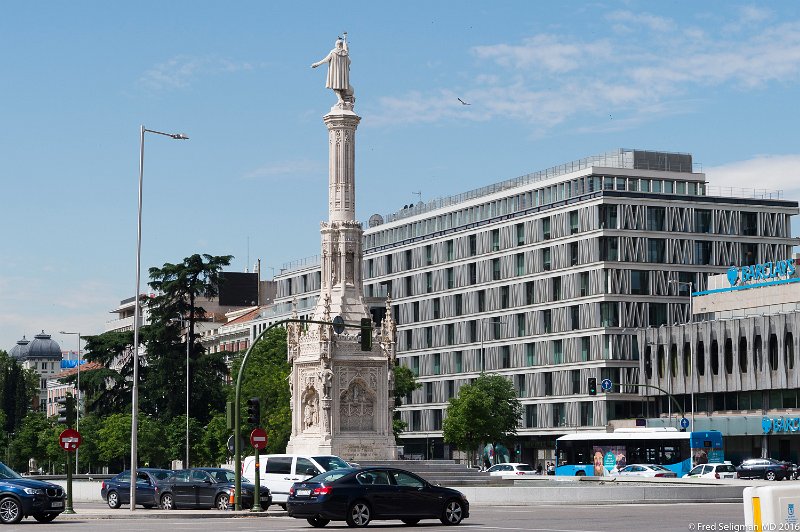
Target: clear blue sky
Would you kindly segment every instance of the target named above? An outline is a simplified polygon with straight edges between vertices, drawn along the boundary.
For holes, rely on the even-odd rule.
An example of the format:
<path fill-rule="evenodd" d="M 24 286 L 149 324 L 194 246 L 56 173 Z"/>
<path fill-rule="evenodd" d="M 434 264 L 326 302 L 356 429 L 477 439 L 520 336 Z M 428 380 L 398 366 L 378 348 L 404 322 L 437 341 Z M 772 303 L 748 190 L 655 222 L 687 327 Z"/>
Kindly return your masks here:
<path fill-rule="evenodd" d="M 357 136 L 358 219 L 395 211 L 404 204 L 449 195 L 619 147 L 691 152 L 713 185 L 781 189 L 789 199 L 800 199 L 798 124 L 800 120 L 800 5 L 796 2 L 675 1 L 581 2 L 508 1 L 492 2 L 244 2 L 164 1 L 114 2 L 27 2 L 5 1 L 0 18 L 0 176 L 2 180 L 0 287 L 0 349 L 10 349 L 18 339 L 46 330 L 66 349 L 74 346 L 76 338 L 59 335 L 58 330 L 100 333 L 117 302 L 134 294 L 139 126 L 189 134 L 188 142 L 148 135 L 145 156 L 142 270 L 196 253 L 235 254 L 232 269 L 240 272 L 260 258 L 267 278 L 285 262 L 319 253 L 319 222 L 327 217 L 327 133 L 321 119 L 335 99 L 324 87 L 325 70 L 309 66 L 326 55 L 340 32 L 349 32 L 357 112 L 363 117 Z"/>

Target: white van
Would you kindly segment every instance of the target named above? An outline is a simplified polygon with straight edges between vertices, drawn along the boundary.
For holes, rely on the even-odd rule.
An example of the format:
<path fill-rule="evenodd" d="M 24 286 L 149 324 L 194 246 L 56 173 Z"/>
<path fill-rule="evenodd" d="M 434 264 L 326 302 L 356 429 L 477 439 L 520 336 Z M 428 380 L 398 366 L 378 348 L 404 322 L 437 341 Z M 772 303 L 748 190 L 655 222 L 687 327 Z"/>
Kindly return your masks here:
<path fill-rule="evenodd" d="M 261 486 L 267 486 L 271 492 L 273 504 L 277 504 L 284 507 L 288 498 L 289 489 L 295 482 L 299 482 L 326 471 L 350 467 L 347 462 L 337 456 L 307 456 L 288 454 L 272 454 L 260 456 L 260 475 L 259 482 Z M 244 458 L 242 465 L 242 477 L 251 482 L 255 482 L 255 456 L 249 456 Z"/>

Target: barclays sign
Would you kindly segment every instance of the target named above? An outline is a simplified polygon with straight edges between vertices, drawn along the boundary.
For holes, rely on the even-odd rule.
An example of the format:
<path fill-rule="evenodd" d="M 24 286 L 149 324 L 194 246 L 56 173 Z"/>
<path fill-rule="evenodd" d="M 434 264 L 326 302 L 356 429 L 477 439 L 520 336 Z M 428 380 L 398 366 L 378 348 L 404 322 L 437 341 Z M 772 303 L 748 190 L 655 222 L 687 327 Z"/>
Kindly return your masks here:
<path fill-rule="evenodd" d="M 732 265 L 727 272 L 727 277 L 731 286 L 738 286 L 752 282 L 769 282 L 779 278 L 787 278 L 793 276 L 796 270 L 794 259 L 787 259 L 778 261 L 738 267 Z"/>
<path fill-rule="evenodd" d="M 775 433 L 792 433 L 800 431 L 800 417 L 790 418 L 778 417 L 780 418 L 771 418 L 766 416 L 762 418 L 762 428 L 764 434 Z"/>

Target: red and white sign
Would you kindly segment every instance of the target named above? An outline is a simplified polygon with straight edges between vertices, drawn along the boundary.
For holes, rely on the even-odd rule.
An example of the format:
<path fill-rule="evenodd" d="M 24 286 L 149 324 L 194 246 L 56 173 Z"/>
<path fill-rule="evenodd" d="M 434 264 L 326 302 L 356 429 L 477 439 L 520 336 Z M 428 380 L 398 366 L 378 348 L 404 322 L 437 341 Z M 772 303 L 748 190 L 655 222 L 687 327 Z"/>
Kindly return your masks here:
<path fill-rule="evenodd" d="M 78 449 L 78 448 L 82 442 L 82 438 L 79 432 L 74 429 L 68 428 L 59 434 L 58 442 L 61 448 L 68 452 L 72 452 Z"/>
<path fill-rule="evenodd" d="M 253 447 L 258 449 L 262 449 L 266 447 L 268 439 L 267 432 L 262 428 L 256 428 L 251 431 L 250 437 L 250 441 Z"/>

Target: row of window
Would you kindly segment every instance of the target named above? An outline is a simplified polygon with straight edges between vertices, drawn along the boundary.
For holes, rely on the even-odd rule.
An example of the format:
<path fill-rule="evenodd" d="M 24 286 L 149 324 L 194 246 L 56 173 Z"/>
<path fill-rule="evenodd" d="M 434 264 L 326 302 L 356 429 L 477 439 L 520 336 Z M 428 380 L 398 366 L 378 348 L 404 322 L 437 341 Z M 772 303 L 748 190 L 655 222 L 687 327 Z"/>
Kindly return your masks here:
<path fill-rule="evenodd" d="M 764 359 L 763 352 L 765 344 L 760 334 L 753 338 L 750 360 L 748 357 L 748 339 L 741 336 L 735 346 L 732 338 L 724 339 L 722 347 L 722 359 L 720 359 L 720 348 L 717 340 L 712 340 L 706 354 L 706 344 L 698 340 L 693 357 L 691 342 L 685 342 L 679 355 L 679 345 L 673 344 L 668 346 L 658 345 L 655 349 L 656 373 L 658 380 L 667 376 L 676 378 L 679 374 L 679 358 L 683 376 L 688 377 L 692 375 L 693 366 L 696 364 L 697 375 L 704 376 L 707 369 L 714 375 L 719 375 L 722 369 L 728 376 L 736 371 L 744 374 L 750 371 L 764 371 Z M 767 368 L 771 371 L 778 371 L 780 358 L 778 337 L 775 333 L 769 335 L 766 342 L 767 356 Z M 783 355 L 785 369 L 793 370 L 795 361 L 793 334 L 787 331 L 784 336 Z M 647 345 L 644 358 L 645 374 L 648 380 L 653 378 L 653 347 Z"/>

